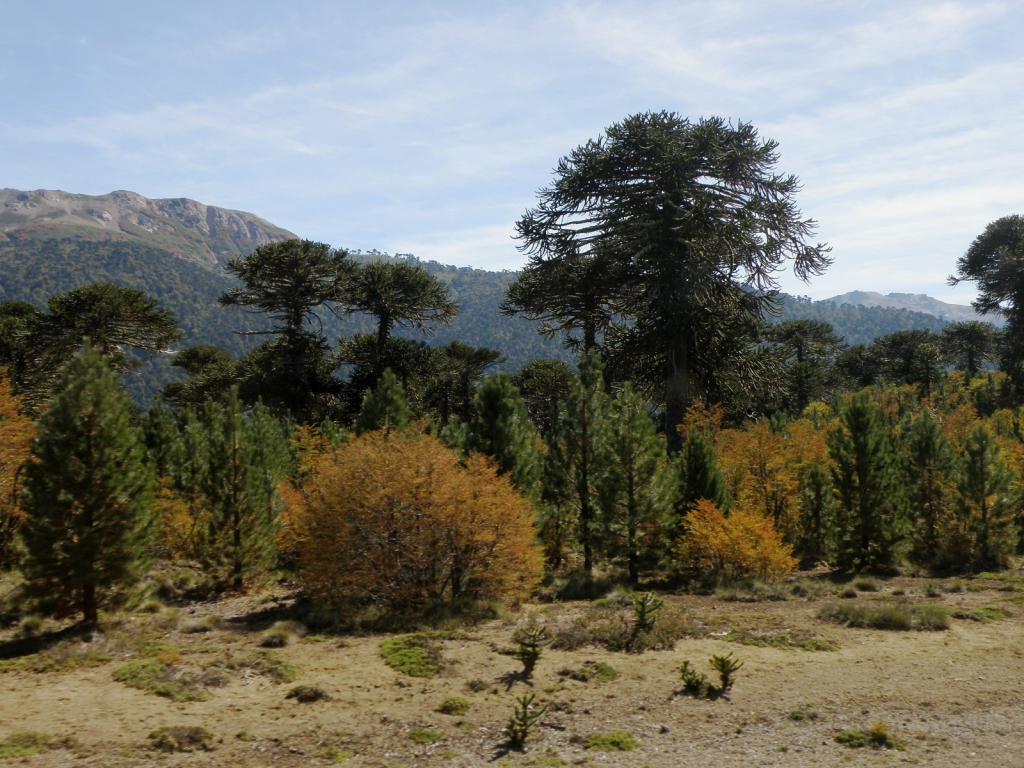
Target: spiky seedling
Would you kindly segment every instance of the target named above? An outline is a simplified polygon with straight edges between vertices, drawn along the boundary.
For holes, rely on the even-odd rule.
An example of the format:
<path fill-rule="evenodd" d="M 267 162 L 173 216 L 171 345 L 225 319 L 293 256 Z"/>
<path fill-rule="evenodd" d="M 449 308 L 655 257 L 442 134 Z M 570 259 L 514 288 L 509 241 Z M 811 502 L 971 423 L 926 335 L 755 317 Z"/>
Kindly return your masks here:
<path fill-rule="evenodd" d="M 664 606 L 664 602 L 651 592 L 645 592 L 632 595 L 631 600 L 634 613 L 634 634 L 646 633 L 653 629 L 657 621 L 657 615 Z"/>
<path fill-rule="evenodd" d="M 513 655 L 523 663 L 522 677 L 526 680 L 530 678 L 545 646 L 550 643 L 550 637 L 547 628 L 543 626 L 531 626 L 518 630 L 513 638 L 516 643 L 516 648 Z"/>
<path fill-rule="evenodd" d="M 698 698 L 704 698 L 710 695 L 711 685 L 707 677 L 702 673 L 698 672 L 693 668 L 688 660 L 684 660 L 680 668 L 680 673 L 685 693 Z"/>
<path fill-rule="evenodd" d="M 718 694 L 723 695 L 727 694 L 735 682 L 734 678 L 737 671 L 743 666 L 743 662 L 735 658 L 732 652 L 723 656 L 719 655 L 712 656 L 709 662 L 712 668 L 719 674 L 720 684 L 717 690 Z"/>
<path fill-rule="evenodd" d="M 527 694 L 517 698 L 514 706 L 512 715 L 505 729 L 509 744 L 512 748 L 522 751 L 530 734 L 548 710 L 548 706 L 534 706 L 535 694 Z"/>

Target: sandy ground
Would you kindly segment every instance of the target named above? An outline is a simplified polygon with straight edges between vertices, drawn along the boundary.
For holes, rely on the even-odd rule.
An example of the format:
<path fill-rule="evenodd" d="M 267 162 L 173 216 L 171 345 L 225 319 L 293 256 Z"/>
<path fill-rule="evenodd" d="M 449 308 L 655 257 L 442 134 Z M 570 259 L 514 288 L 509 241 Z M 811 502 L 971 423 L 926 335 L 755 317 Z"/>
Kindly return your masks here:
<path fill-rule="evenodd" d="M 815 614 L 832 596 L 754 603 L 727 602 L 714 597 L 666 596 L 672 606 L 722 632 L 732 629 L 794 630 L 836 643 L 837 651 L 817 651 L 749 646 L 712 636 L 678 641 L 674 650 L 625 655 L 588 646 L 575 652 L 545 650 L 531 684 L 501 680 L 519 664 L 501 651 L 509 646 L 514 620 L 488 622 L 444 639 L 445 670 L 434 679 L 410 678 L 386 666 L 378 650 L 382 636 L 309 637 L 268 653 L 296 667 L 299 683 L 321 686 L 332 699 L 305 705 L 284 697 L 294 683 L 277 684 L 252 672 L 233 674 L 227 686 L 211 689 L 209 700 L 178 703 L 114 682 L 111 674 L 139 651 L 125 651 L 101 664 L 48 672 L 8 671 L 0 673 L 0 740 L 15 732 L 36 731 L 74 739 L 74 745 L 0 763 L 36 766 L 296 766 L 342 764 L 348 766 L 650 766 L 890 766 L 1024 767 L 1024 605 L 1006 583 L 965 581 L 968 591 L 925 599 L 923 580 L 885 581 L 882 593 L 859 595 L 857 601 L 884 599 L 903 589 L 911 599 L 941 603 L 952 610 L 1001 605 L 1012 615 L 989 623 L 954 619 L 946 632 L 897 632 L 846 628 L 820 621 Z M 267 601 L 266 594 L 184 607 L 176 629 L 159 628 L 155 616 L 135 615 L 116 631 L 124 635 L 138 633 L 181 650 L 181 665 L 258 650 L 261 629 L 239 620 Z M 709 655 L 732 651 L 745 662 L 730 698 L 708 701 L 679 695 L 678 665 L 686 658 L 705 671 Z M 504 750 L 502 730 L 516 695 L 529 691 L 553 706 L 525 753 Z M 149 748 L 147 734 L 168 725 L 202 725 L 216 736 L 212 751 L 166 754 Z M 882 720 L 905 745 L 903 750 L 850 749 L 834 741 L 840 730 L 868 728 Z M 607 683 L 570 681 L 557 674 L 586 660 L 604 661 L 619 671 L 619 679 Z M 626 731 L 640 744 L 633 752 L 597 752 L 584 746 L 589 735 Z M 582 602 L 526 607 L 543 622 L 554 622 L 587 609 Z M 451 695 L 468 698 L 473 708 L 461 717 L 439 714 L 435 708 Z M 226 619 L 217 631 L 191 634 L 181 629 L 207 614 Z M 441 733 L 444 740 L 422 746 L 409 736 L 417 726 Z M 792 711 L 802 708 L 816 712 L 816 719 L 793 720 Z M 487 681 L 487 690 L 469 691 L 469 680 Z M 0 649 L 11 640 L 12 630 L 0 634 Z"/>

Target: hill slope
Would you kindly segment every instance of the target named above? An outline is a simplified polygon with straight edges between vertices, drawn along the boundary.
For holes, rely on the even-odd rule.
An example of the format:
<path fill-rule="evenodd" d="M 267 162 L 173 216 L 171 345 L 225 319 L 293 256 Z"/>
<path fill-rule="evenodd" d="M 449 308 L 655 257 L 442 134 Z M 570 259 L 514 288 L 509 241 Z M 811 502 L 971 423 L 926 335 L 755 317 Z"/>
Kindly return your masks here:
<path fill-rule="evenodd" d="M 971 306 L 948 303 L 923 294 L 897 293 L 882 294 L 874 291 L 853 291 L 825 299 L 820 302 L 838 305 L 848 304 L 856 306 L 900 309 L 927 314 L 949 322 L 980 320 L 1000 324 L 998 317 L 980 315 Z"/>
<path fill-rule="evenodd" d="M 117 191 L 101 196 L 82 195 L 50 190 L 24 191 L 3 188 L 0 192 L 0 237 L 15 242 L 39 238 L 46 239 L 62 236 L 71 236 L 95 240 L 120 240 L 141 242 L 164 250 L 182 259 L 211 267 L 220 266 L 232 257 L 248 253 L 261 244 L 296 237 L 293 233 L 278 227 L 252 214 L 210 206 L 186 198 L 150 199 L 129 191 Z"/>
<path fill-rule="evenodd" d="M 208 206 L 189 200 L 149 200 L 133 193 L 117 192 L 97 197 L 54 192 L 0 191 L 0 301 L 25 300 L 42 306 L 50 296 L 92 282 L 110 282 L 146 290 L 174 313 L 186 334 L 185 344 L 212 343 L 240 356 L 263 339 L 237 333 L 267 327 L 261 316 L 218 305 L 218 297 L 234 283 L 222 266 L 230 256 L 247 254 L 260 244 L 295 236 L 251 214 Z M 411 332 L 405 335 L 439 345 L 455 339 L 500 351 L 507 359 L 498 369 L 513 371 L 536 358 L 573 358 L 558 340 L 539 337 L 536 322 L 500 315 L 499 306 L 515 272 L 497 272 L 418 261 L 412 257 L 358 253 L 357 259 L 400 258 L 414 261 L 446 283 L 461 312 L 454 322 L 426 337 Z M 941 330 L 947 321 L 935 315 L 908 309 L 804 299 L 783 295 L 781 320 L 807 318 L 828 322 L 850 343 L 866 343 L 881 335 L 905 329 Z M 165 357 L 148 359 L 140 374 L 131 376 L 130 385 L 140 401 L 148 401 L 174 375 Z M 330 340 L 371 329 L 371 319 L 360 315 L 338 318 L 328 313 L 322 319 Z"/>

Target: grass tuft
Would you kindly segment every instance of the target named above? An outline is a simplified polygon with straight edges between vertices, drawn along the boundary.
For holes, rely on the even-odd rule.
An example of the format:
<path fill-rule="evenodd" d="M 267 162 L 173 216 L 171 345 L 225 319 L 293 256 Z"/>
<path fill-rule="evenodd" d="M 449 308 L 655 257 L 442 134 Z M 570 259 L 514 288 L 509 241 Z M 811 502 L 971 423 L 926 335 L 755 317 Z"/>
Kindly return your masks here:
<path fill-rule="evenodd" d="M 386 639 L 380 643 L 380 653 L 386 664 L 397 671 L 412 677 L 430 678 L 437 675 L 443 667 L 443 661 L 440 643 L 433 637 L 423 634 L 409 634 Z"/>
<path fill-rule="evenodd" d="M 893 736 L 884 722 L 879 722 L 867 730 L 847 730 L 835 735 L 835 742 L 850 748 L 863 748 L 903 750 L 905 747 L 904 743 Z"/>
<path fill-rule="evenodd" d="M 419 727 L 415 727 L 410 731 L 409 736 L 410 740 L 419 745 L 426 745 L 439 743 L 445 739 L 444 735 L 439 732 L 425 728 Z"/>
<path fill-rule="evenodd" d="M 933 604 L 878 601 L 863 603 L 836 603 L 823 607 L 818 615 L 820 619 L 851 627 L 899 631 L 919 630 L 926 631 L 935 631 L 949 629 L 949 613 L 943 606 Z"/>
<path fill-rule="evenodd" d="M 148 737 L 151 749 L 166 752 L 182 752 L 209 751 L 213 749 L 214 735 L 204 728 L 196 726 L 165 726 L 157 729 L 150 733 Z"/>
<path fill-rule="evenodd" d="M 466 714 L 471 708 L 471 704 L 467 699 L 459 697 L 451 697 L 442 702 L 437 708 L 436 711 L 443 714 L 455 716 L 460 716 Z"/>
<path fill-rule="evenodd" d="M 585 742 L 585 746 L 589 750 L 604 752 L 623 752 L 632 751 L 638 748 L 639 744 L 635 738 L 628 733 L 619 731 L 602 734 L 594 734 L 588 737 Z"/>

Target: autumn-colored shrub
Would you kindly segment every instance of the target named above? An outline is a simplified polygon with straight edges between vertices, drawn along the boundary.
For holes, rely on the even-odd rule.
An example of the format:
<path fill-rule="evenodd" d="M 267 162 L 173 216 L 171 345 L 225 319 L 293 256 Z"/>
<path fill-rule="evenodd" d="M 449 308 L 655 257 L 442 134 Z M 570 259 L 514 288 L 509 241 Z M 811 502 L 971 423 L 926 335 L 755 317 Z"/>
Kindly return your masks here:
<path fill-rule="evenodd" d="M 686 519 L 686 532 L 677 544 L 677 556 L 686 570 L 694 570 L 702 574 L 730 578 L 757 578 L 765 580 L 776 579 L 794 570 L 798 564 L 792 556 L 792 548 L 782 542 L 770 517 L 742 509 L 735 509 L 728 518 L 711 501 L 701 500 Z"/>
<path fill-rule="evenodd" d="M 8 378 L 0 370 L 0 571 L 9 566 L 13 555 L 12 548 L 16 532 L 23 518 L 17 502 L 24 474 L 21 469 L 29 457 L 31 443 L 35 433 L 35 427 L 31 419 L 19 413 L 20 401 L 12 392 Z"/>
<path fill-rule="evenodd" d="M 412 431 L 388 430 L 367 433 L 325 455 L 316 468 L 306 504 L 297 511 L 296 525 L 301 578 L 307 591 L 317 600 L 338 608 L 370 603 L 395 611 L 416 611 L 432 605 L 499 599 L 517 601 L 527 596 L 541 575 L 542 561 L 536 542 L 535 511 L 488 459 L 473 454 L 464 461 L 434 437 Z"/>

